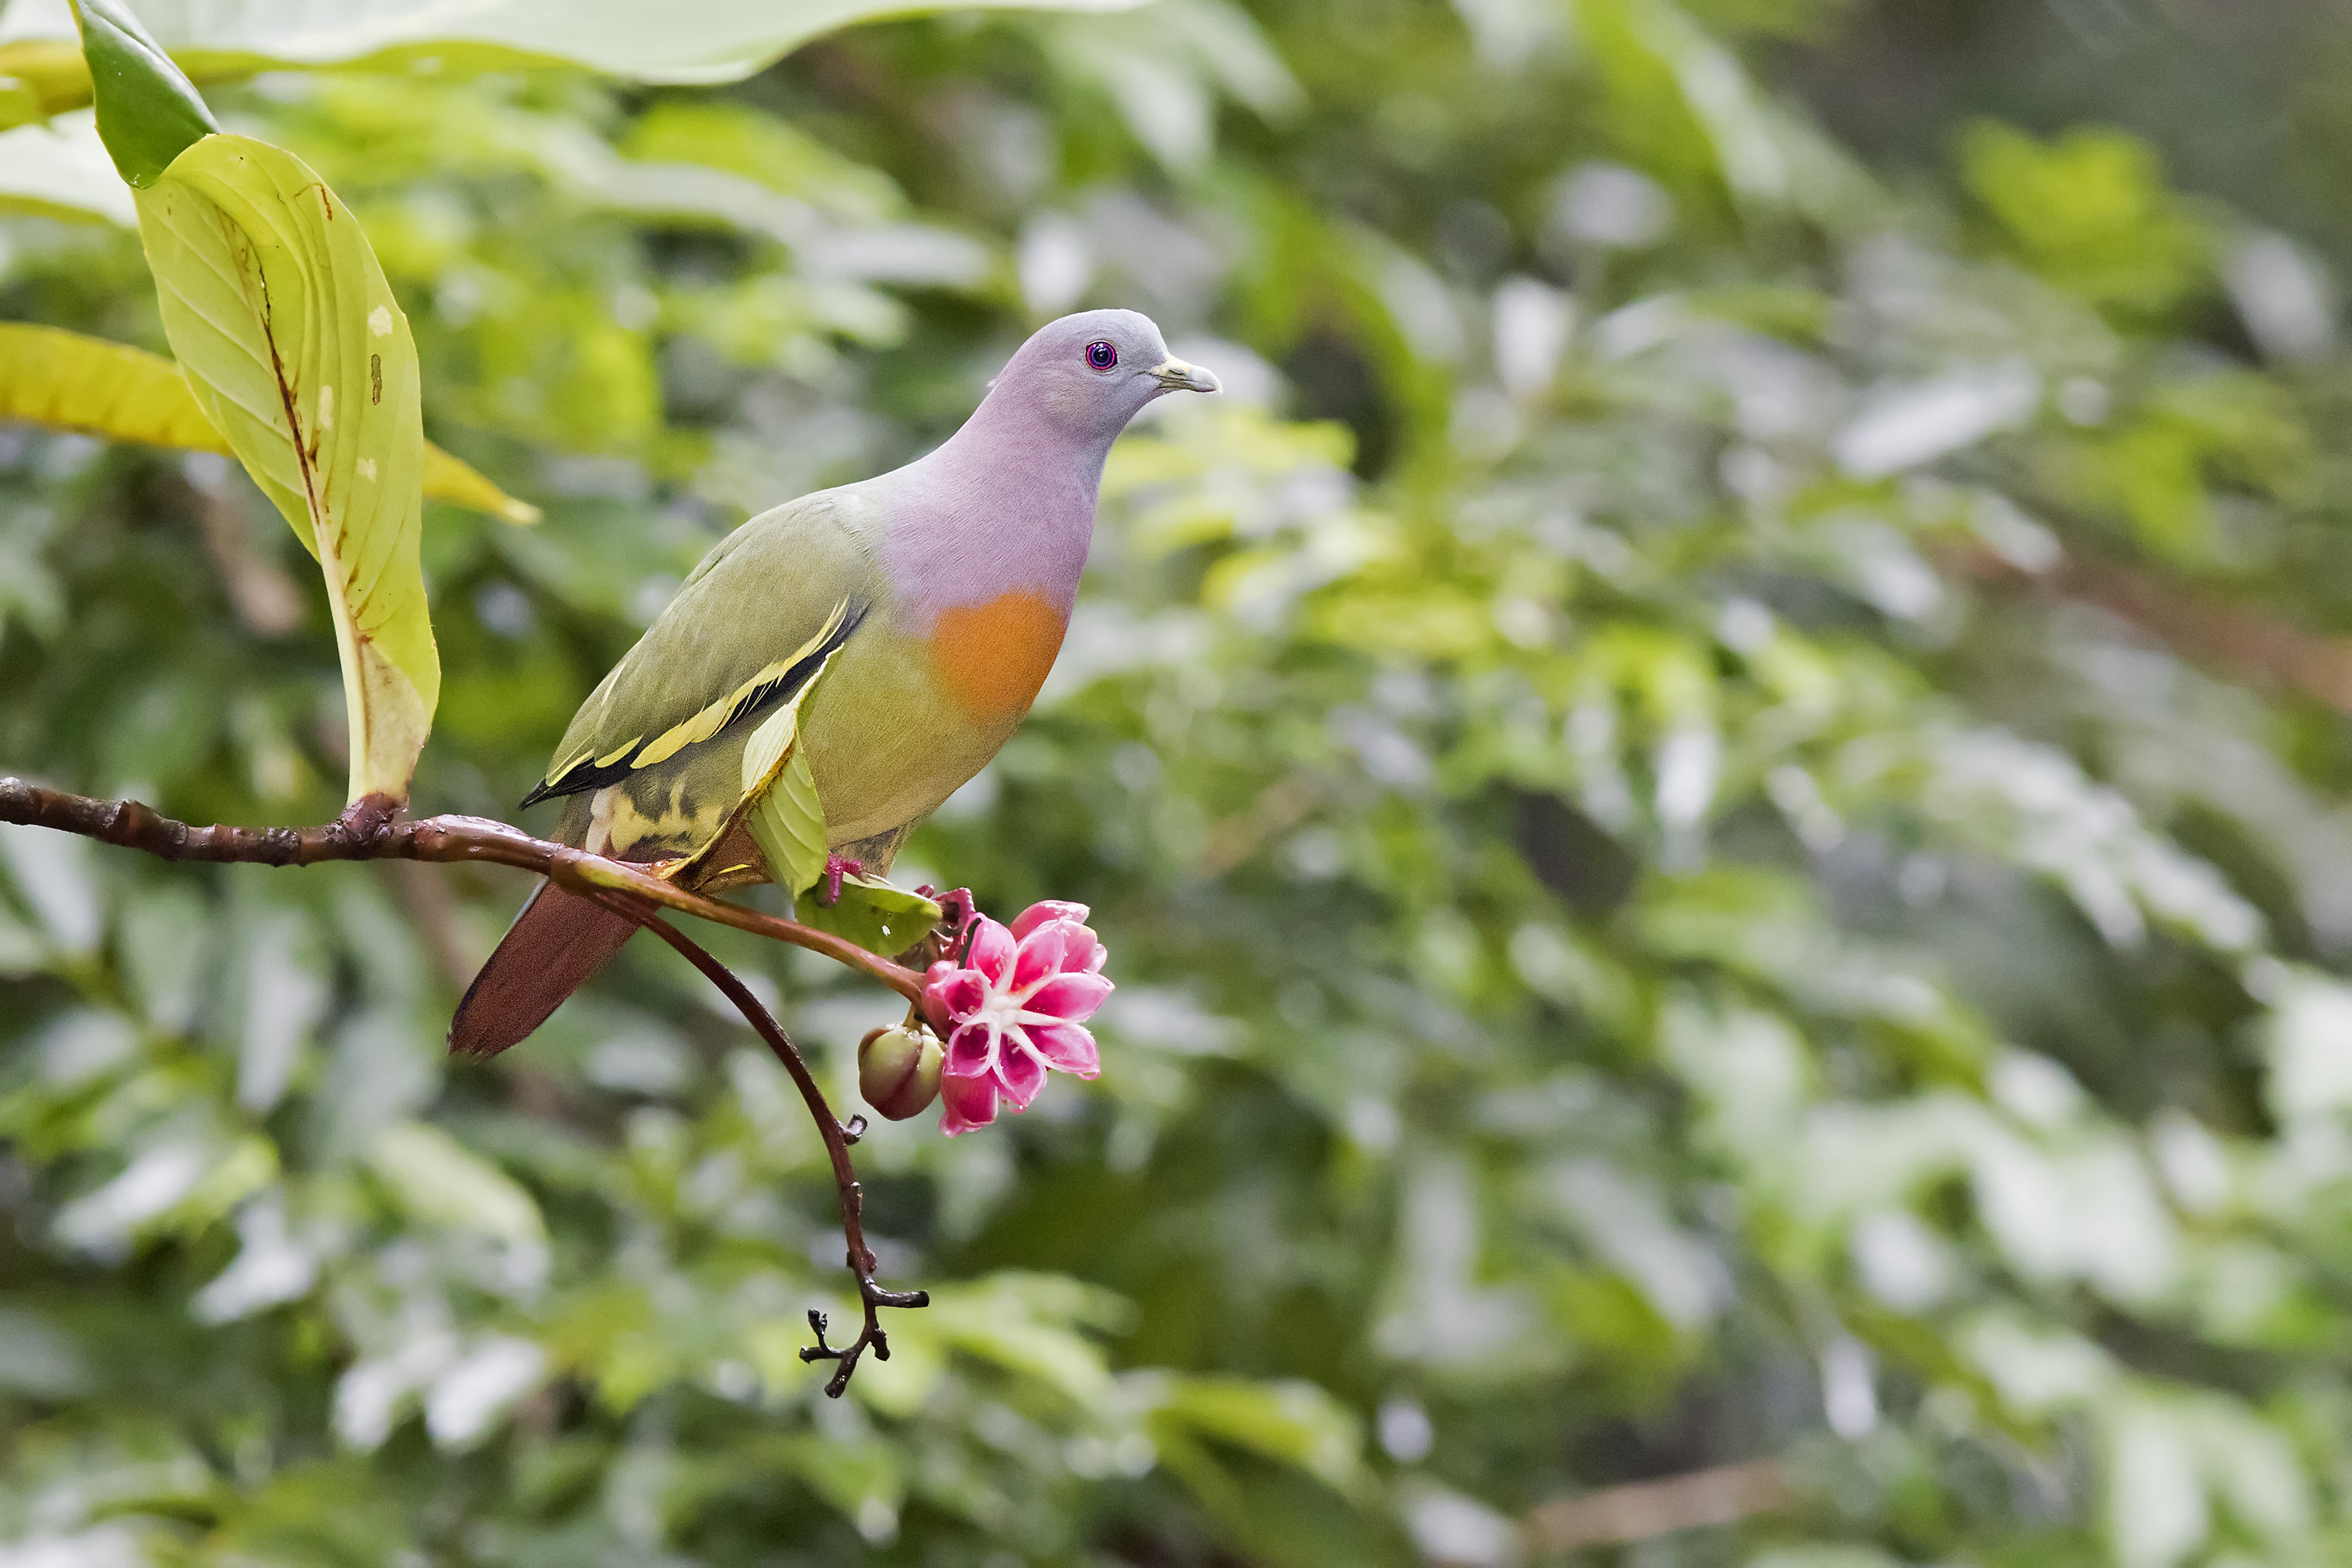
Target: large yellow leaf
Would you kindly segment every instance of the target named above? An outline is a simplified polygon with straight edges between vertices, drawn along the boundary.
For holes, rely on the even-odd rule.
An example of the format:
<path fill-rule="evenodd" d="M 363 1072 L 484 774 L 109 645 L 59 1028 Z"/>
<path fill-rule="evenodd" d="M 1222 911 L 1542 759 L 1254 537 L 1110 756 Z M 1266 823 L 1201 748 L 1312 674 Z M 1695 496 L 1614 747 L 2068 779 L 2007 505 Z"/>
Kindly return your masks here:
<path fill-rule="evenodd" d="M 439 672 L 419 563 L 422 451 L 417 359 L 406 321 L 357 222 L 313 172 L 289 153 L 242 136 L 213 133 L 187 146 L 138 197 L 142 237 L 157 283 L 165 330 L 197 401 L 321 565 L 341 648 L 350 732 L 349 797 L 404 800 L 437 700 Z"/>
<path fill-rule="evenodd" d="M 55 328 L 0 322 L 0 418 L 160 446 L 227 453 L 229 444 L 202 410 L 173 361 L 140 349 Z"/>
<path fill-rule="evenodd" d="M 26 323 L 0 322 L 0 421 L 20 421 L 126 441 L 230 454 L 228 439 L 209 419 L 173 360 L 137 348 L 67 331 Z M 424 495 L 526 524 L 539 521 L 539 509 L 508 495 L 469 465 L 428 442 L 424 448 Z"/>

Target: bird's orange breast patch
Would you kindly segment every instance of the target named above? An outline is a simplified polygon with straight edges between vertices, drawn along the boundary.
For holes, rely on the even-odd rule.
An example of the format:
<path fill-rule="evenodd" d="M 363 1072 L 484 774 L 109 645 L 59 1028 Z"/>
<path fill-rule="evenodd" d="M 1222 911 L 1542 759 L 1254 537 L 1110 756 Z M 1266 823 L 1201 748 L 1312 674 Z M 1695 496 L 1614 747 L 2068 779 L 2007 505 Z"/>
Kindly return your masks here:
<path fill-rule="evenodd" d="M 1000 720 L 1023 714 L 1032 703 L 1050 670 L 1067 626 L 1064 611 L 1047 597 L 1028 590 L 1013 590 L 983 603 L 953 606 L 940 612 L 930 633 L 929 648 L 935 672 L 957 704 L 978 718 Z"/>

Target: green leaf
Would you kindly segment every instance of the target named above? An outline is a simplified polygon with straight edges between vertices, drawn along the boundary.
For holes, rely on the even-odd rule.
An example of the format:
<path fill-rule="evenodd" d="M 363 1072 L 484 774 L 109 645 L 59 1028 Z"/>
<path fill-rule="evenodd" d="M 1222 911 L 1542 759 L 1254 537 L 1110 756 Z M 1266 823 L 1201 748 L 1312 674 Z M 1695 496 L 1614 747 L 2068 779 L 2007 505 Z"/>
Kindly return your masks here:
<path fill-rule="evenodd" d="M 93 84 L 79 45 L 68 39 L 32 37 L 0 44 L 0 128 L 42 120 L 90 103 Z"/>
<path fill-rule="evenodd" d="M 1320 1387 L 1304 1381 L 1262 1382 L 1235 1377 L 1195 1375 L 1170 1378 L 1154 1412 L 1155 1426 L 1179 1427 L 1255 1452 L 1265 1458 L 1302 1469 L 1342 1491 L 1355 1490 L 1370 1479 L 1362 1461 L 1362 1436 L 1358 1419 Z"/>
<path fill-rule="evenodd" d="M 403 1121 L 383 1127 L 365 1152 L 369 1165 L 405 1208 L 418 1218 L 516 1243 L 535 1244 L 544 1240 L 544 1226 L 538 1207 L 529 1194 L 499 1168 L 480 1158 L 435 1125 Z"/>
<path fill-rule="evenodd" d="M 869 951 L 890 957 L 908 949 L 935 926 L 943 914 L 940 905 L 919 894 L 894 887 L 884 879 L 845 875 L 842 880 L 840 900 L 830 907 L 818 903 L 813 887 L 798 892 L 794 918 L 803 923 L 835 934 Z"/>
<path fill-rule="evenodd" d="M 1995 121 L 1971 125 L 1960 141 L 1964 183 L 2024 264 L 2062 287 L 2109 310 L 2148 313 L 2170 310 L 2211 284 L 2217 241 L 2168 190 L 2157 155 L 2147 144 L 2123 132 L 2083 127 L 2044 142 Z"/>
<path fill-rule="evenodd" d="M 136 189 L 152 186 L 181 152 L 220 129 L 190 80 L 118 0 L 73 0 L 96 102 L 100 132 L 122 177 Z"/>
<path fill-rule="evenodd" d="M 342 660 L 350 738 L 349 796 L 404 799 L 437 700 L 440 677 L 418 558 L 423 459 L 417 359 L 407 324 L 354 217 L 300 159 L 245 136 L 215 135 L 196 142 L 139 197 L 142 234 L 157 283 L 164 327 L 198 402 L 321 565 Z"/>
<path fill-rule="evenodd" d="M 827 857 L 825 822 L 811 767 L 799 743 L 798 713 L 830 666 L 830 654 L 792 699 L 755 731 L 746 748 L 742 767 L 746 795 L 742 820 L 768 864 L 771 879 L 793 897 L 814 885 L 822 874 Z"/>
<path fill-rule="evenodd" d="M 747 826 L 769 864 L 773 880 L 796 895 L 821 877 L 826 858 L 823 815 L 811 768 L 804 755 L 797 747 L 772 787 L 764 793 L 747 818 Z"/>
<path fill-rule="evenodd" d="M 249 0 L 234 7 L 205 5 L 194 0 L 148 0 L 142 7 L 164 47 L 187 73 L 205 79 L 275 69 L 341 65 L 403 71 L 427 60 L 438 70 L 482 71 L 569 64 L 637 81 L 709 83 L 743 79 L 817 37 L 863 22 L 975 8 L 1105 12 L 1131 9 L 1145 0 L 964 0 L 947 5 L 926 0 L 712 0 L 688 7 L 654 7 L 632 0 L 479 0 L 462 8 L 418 5 L 412 0 L 352 0 L 326 8 L 300 0 Z M 126 25 L 121 31 L 154 49 L 114 0 L 88 0 L 94 9 Z M 115 57 L 92 54 L 93 68 L 102 75 Z M 138 46 L 109 46 L 129 54 Z"/>
<path fill-rule="evenodd" d="M 26 422 L 119 440 L 234 455 L 228 440 L 210 420 L 173 361 L 138 348 L 58 329 L 17 322 L 0 322 L 0 419 Z M 483 474 L 429 442 L 423 449 L 424 495 L 522 524 L 539 521 L 540 509 L 504 493 Z"/>

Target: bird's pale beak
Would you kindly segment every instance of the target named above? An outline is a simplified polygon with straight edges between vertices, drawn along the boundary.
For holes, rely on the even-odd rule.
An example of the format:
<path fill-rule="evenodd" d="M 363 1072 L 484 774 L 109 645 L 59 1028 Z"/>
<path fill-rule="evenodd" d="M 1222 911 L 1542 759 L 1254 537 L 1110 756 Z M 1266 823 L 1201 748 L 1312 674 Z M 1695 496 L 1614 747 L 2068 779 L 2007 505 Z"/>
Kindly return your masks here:
<path fill-rule="evenodd" d="M 1221 383 L 1213 373 L 1171 356 L 1152 370 L 1163 391 L 1185 390 L 1205 393 L 1214 393 L 1222 391 Z"/>

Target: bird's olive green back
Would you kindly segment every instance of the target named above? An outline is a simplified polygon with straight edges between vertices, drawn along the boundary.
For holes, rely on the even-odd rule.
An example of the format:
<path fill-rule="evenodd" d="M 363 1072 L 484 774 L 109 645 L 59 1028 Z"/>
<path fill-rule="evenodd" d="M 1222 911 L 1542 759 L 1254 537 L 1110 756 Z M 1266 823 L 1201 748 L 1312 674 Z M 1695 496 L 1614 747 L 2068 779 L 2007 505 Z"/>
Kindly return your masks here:
<path fill-rule="evenodd" d="M 740 753 L 759 717 L 808 679 L 824 653 L 850 639 L 882 604 L 886 591 L 861 529 L 861 498 L 845 492 L 824 492 L 786 504 L 751 521 L 714 547 L 642 639 L 583 704 L 557 750 L 547 778 L 527 801 L 570 795 L 561 836 L 629 858 L 660 858 L 688 852 L 717 829 L 740 797 Z"/>

